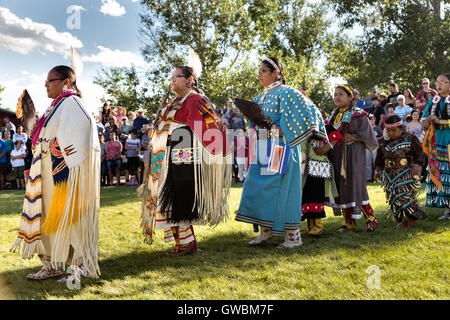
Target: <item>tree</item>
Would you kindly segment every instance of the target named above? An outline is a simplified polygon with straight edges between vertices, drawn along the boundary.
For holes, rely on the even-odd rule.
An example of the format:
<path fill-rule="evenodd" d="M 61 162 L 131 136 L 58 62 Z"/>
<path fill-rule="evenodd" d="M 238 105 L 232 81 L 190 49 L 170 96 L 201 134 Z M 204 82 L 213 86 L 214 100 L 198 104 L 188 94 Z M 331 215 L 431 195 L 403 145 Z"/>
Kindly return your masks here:
<path fill-rule="evenodd" d="M 148 89 L 145 85 L 141 85 L 141 81 L 134 67 L 126 68 L 113 67 L 108 69 L 102 68 L 99 74 L 95 77 L 94 82 L 104 88 L 109 97 L 103 97 L 102 102 L 110 101 L 111 105 L 122 106 L 132 111 L 137 110 L 140 106 L 152 113 L 156 112 L 156 110 L 153 99 L 147 95 Z"/>
<path fill-rule="evenodd" d="M 359 88 L 362 93 L 368 93 L 369 89 L 376 85 L 386 89 L 390 81 L 394 81 L 402 87 L 409 87 L 415 92 L 420 89 L 420 80 L 424 77 L 433 78 L 443 72 L 448 72 L 450 65 L 450 58 L 448 52 L 450 17 L 450 8 L 441 0 L 417 0 L 413 1 L 399 0 L 386 0 L 382 1 L 364 0 L 348 1 L 328 0 L 335 6 L 337 15 L 341 18 L 341 25 L 345 28 L 349 28 L 355 24 L 361 24 L 364 32 L 363 36 L 355 41 L 346 41 L 341 37 L 330 55 L 330 62 L 327 67 L 329 71 L 334 71 Z M 368 14 L 371 10 L 375 15 Z"/>
<path fill-rule="evenodd" d="M 331 20 L 327 18 L 328 6 L 324 3 L 311 3 L 305 0 L 280 0 L 276 16 L 277 23 L 269 41 L 262 51 L 268 51 L 272 55 L 280 57 L 283 62 L 285 69 L 285 73 L 288 83 L 293 86 L 304 90 L 319 108 L 328 111 L 334 106 L 329 88 L 330 84 L 327 79 L 327 75 L 321 71 L 319 66 L 323 58 L 335 35 L 330 32 Z"/>
<path fill-rule="evenodd" d="M 234 94 L 248 99 L 258 91 L 258 82 L 248 80 L 257 77 L 257 62 L 253 57 L 258 46 L 258 42 L 264 41 L 270 33 L 270 27 L 276 22 L 271 14 L 277 7 L 276 1 L 256 0 L 213 0 L 209 1 L 191 0 L 182 1 L 172 0 L 144 0 L 143 4 L 147 10 L 140 16 L 141 22 L 141 34 L 145 45 L 142 52 L 147 61 L 156 67 L 148 72 L 149 81 L 157 88 L 161 88 L 155 92 L 160 98 L 168 84 L 168 80 L 176 66 L 185 65 L 189 48 L 193 48 L 199 56 L 203 64 L 203 71 L 199 83 L 201 89 L 205 91 L 214 104 L 223 105 L 226 99 Z"/>
<path fill-rule="evenodd" d="M 2 87 L 0 84 L 0 93 L 4 91 L 5 87 Z M 0 107 L 2 104 L 2 99 L 0 96 Z"/>
<path fill-rule="evenodd" d="M 189 48 L 194 48 L 203 63 L 203 73 L 200 79 L 200 86 L 214 103 L 219 106 L 224 104 L 227 98 L 238 96 L 249 100 L 262 90 L 257 78 L 257 73 L 261 57 L 276 55 L 283 60 L 290 85 L 303 88 L 310 94 L 318 96 L 326 91 L 318 90 L 314 94 L 309 88 L 316 90 L 319 84 L 325 84 L 324 79 L 318 79 L 317 66 L 324 47 L 329 40 L 330 34 L 326 32 L 329 23 L 325 18 L 325 7 L 321 5 L 311 5 L 305 0 L 215 0 L 211 1 L 189 0 L 185 1 L 169 0 L 149 1 L 142 1 L 147 9 L 141 16 L 141 33 L 145 45 L 142 52 L 147 61 L 155 67 L 148 74 L 150 81 L 155 87 L 160 88 L 157 94 L 161 98 L 171 73 L 176 66 L 185 64 Z"/>

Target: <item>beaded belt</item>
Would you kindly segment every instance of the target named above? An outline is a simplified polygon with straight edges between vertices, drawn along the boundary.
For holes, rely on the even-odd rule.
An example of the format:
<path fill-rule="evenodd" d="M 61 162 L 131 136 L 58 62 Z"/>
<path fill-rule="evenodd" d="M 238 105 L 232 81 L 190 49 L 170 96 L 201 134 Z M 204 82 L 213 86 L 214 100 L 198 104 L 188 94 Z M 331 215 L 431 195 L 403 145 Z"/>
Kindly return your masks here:
<path fill-rule="evenodd" d="M 409 163 L 408 159 L 404 158 L 400 158 L 402 159 L 385 159 L 385 167 L 388 168 L 399 168 L 407 166 Z"/>

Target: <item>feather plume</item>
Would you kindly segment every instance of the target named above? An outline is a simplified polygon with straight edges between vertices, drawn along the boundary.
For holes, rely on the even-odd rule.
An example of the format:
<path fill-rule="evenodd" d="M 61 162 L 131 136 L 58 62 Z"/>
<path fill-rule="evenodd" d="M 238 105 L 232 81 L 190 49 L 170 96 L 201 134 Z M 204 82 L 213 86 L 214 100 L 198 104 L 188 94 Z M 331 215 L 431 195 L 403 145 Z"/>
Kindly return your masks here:
<path fill-rule="evenodd" d="M 71 48 L 71 66 L 73 70 L 74 70 L 77 77 L 78 77 L 82 74 L 83 70 L 83 63 L 81 55 L 79 54 L 77 50 L 72 47 Z"/>
<path fill-rule="evenodd" d="M 25 132 L 29 135 L 31 135 L 33 129 L 36 122 L 36 113 L 34 104 L 26 88 L 22 93 L 18 100 L 16 111 L 16 115 L 18 119 L 22 119 L 22 123 Z"/>
<path fill-rule="evenodd" d="M 263 111 L 258 104 L 251 101 L 243 100 L 236 97 L 234 101 L 236 106 L 243 114 L 246 117 L 255 124 L 261 128 L 265 129 L 270 130 L 273 125 L 273 121 L 269 117 L 264 115 Z"/>
<path fill-rule="evenodd" d="M 197 78 L 198 80 L 201 76 L 202 70 L 202 63 L 197 53 L 192 49 L 190 49 L 189 52 L 188 66 L 192 67 Z"/>

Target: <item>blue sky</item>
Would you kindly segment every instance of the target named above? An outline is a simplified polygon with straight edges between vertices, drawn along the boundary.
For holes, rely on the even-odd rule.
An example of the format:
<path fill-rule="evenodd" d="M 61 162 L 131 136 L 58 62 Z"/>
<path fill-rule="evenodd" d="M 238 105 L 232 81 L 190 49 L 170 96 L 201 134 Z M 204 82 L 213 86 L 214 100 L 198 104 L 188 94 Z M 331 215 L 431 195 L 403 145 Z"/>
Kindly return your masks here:
<path fill-rule="evenodd" d="M 139 69 L 145 69 L 146 65 L 140 53 L 141 44 L 138 31 L 141 6 L 138 0 L 0 0 L 0 84 L 7 89 L 0 95 L 2 106 L 15 110 L 15 104 L 23 89 L 28 89 L 40 113 L 52 102 L 46 96 L 44 81 L 48 72 L 53 66 L 62 64 L 71 65 L 70 46 L 75 47 L 83 59 L 83 72 L 79 75 L 77 83 L 84 94 L 84 99 L 90 110 L 95 111 L 100 105 L 100 99 L 104 94 L 103 90 L 91 82 L 102 67 L 117 66 L 131 66 L 131 62 Z"/>

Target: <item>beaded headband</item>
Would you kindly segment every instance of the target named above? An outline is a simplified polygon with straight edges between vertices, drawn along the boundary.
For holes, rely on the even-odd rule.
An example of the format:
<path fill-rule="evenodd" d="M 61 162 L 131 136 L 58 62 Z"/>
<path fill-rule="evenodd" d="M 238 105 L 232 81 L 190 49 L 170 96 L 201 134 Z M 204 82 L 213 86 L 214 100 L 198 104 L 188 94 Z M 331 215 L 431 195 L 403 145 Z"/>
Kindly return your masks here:
<path fill-rule="evenodd" d="M 271 59 L 269 58 L 267 58 L 262 61 L 266 61 L 269 62 L 281 75 L 281 71 L 277 64 Z"/>
<path fill-rule="evenodd" d="M 350 93 L 351 97 L 354 98 L 354 92 L 350 87 L 345 84 L 341 84 L 339 85 L 338 86 L 338 87 L 342 87 L 343 88 Z"/>
<path fill-rule="evenodd" d="M 391 124 L 389 124 L 385 123 L 385 128 L 393 128 L 398 127 L 403 125 L 403 122 L 401 121 Z"/>

